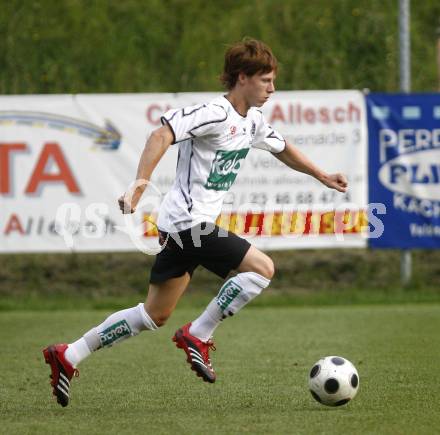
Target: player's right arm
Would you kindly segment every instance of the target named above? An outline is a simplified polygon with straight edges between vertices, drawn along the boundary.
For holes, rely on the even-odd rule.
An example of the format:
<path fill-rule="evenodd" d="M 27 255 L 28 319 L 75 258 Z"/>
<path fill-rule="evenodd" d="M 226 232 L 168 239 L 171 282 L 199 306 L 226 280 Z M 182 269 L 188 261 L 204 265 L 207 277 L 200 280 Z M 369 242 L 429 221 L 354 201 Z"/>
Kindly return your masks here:
<path fill-rule="evenodd" d="M 135 184 L 124 194 L 118 199 L 119 207 L 123 214 L 133 213 L 143 193 L 147 186 L 153 172 L 162 157 L 174 140 L 174 135 L 169 125 L 165 124 L 151 133 L 142 152 L 138 166 Z"/>
<path fill-rule="evenodd" d="M 193 138 L 215 133 L 217 128 L 227 118 L 227 114 L 224 108 L 220 106 L 200 104 L 199 105 L 189 106 L 182 109 L 172 109 L 165 113 L 161 118 L 162 126 L 151 134 L 143 151 L 138 167 L 135 186 L 125 193 L 119 200 L 119 207 L 124 214 L 133 213 L 147 185 L 153 171 L 163 155 L 171 144 L 178 143 Z"/>

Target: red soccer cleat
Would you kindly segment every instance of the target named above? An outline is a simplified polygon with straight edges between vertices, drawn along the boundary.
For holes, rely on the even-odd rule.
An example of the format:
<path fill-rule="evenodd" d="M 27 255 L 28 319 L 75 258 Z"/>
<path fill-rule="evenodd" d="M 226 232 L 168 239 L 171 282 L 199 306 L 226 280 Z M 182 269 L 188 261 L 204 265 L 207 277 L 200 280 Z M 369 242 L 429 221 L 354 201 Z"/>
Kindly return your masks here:
<path fill-rule="evenodd" d="M 205 343 L 189 333 L 189 329 L 192 323 L 188 323 L 181 328 L 177 330 L 172 339 L 176 344 L 177 347 L 183 349 L 187 355 L 187 362 L 191 365 L 191 369 L 196 372 L 197 376 L 201 377 L 205 382 L 214 383 L 216 379 L 216 375 L 212 367 L 209 355 L 209 349 L 216 351 L 214 344 L 211 340 Z"/>
<path fill-rule="evenodd" d="M 65 359 L 65 352 L 68 346 L 67 344 L 58 344 L 49 346 L 43 350 L 43 353 L 46 363 L 50 365 L 51 369 L 51 384 L 53 388 L 53 393 L 57 398 L 57 402 L 64 407 L 68 405 L 69 401 L 70 380 L 71 380 L 73 376 L 79 376 L 79 372 Z"/>

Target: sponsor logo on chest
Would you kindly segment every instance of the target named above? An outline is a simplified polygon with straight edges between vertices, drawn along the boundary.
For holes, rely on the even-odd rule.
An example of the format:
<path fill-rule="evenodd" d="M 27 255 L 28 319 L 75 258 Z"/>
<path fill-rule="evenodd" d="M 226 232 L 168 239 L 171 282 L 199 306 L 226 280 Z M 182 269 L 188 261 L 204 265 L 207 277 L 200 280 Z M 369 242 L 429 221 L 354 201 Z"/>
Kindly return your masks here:
<path fill-rule="evenodd" d="M 249 148 L 242 148 L 242 149 L 230 151 L 218 150 L 212 162 L 210 172 L 207 180 L 204 186 L 206 189 L 215 190 L 223 190 L 227 192 L 235 180 L 243 161 L 249 151 Z"/>

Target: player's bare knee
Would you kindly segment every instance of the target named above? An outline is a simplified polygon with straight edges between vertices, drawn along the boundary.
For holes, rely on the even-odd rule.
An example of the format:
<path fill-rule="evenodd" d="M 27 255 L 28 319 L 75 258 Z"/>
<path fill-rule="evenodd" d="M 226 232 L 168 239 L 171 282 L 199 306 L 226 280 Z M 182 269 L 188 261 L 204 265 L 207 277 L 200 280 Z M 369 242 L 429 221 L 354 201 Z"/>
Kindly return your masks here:
<path fill-rule="evenodd" d="M 261 275 L 270 280 L 273 278 L 275 271 L 275 267 L 273 262 L 268 256 L 263 263 L 262 261 L 260 275 Z"/>
<path fill-rule="evenodd" d="M 267 279 L 271 280 L 274 275 L 275 271 L 275 269 L 274 264 L 270 257 L 264 255 L 264 257 L 261 257 L 257 263 L 253 265 L 252 270 L 253 272 L 257 273 Z"/>

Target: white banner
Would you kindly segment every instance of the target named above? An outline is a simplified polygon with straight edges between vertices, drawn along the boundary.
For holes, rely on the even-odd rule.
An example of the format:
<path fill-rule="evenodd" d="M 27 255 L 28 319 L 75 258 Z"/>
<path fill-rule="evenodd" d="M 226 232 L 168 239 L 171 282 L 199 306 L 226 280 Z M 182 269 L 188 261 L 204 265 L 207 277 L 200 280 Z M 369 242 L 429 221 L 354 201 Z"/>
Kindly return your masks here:
<path fill-rule="evenodd" d="M 138 161 L 148 133 L 160 125 L 160 116 L 168 109 L 208 101 L 218 95 L 213 93 L 186 93 L 182 94 L 137 94 L 0 96 L 0 252 L 62 252 L 151 250 L 158 247 L 156 227 L 149 221 L 154 222 L 161 199 L 174 181 L 177 152 L 177 146 L 171 146 L 151 178 L 157 188 L 148 188 L 142 205 L 134 215 L 122 217 L 116 200 L 134 180 Z M 286 139 L 294 144 L 314 162 L 328 172 L 344 172 L 349 180 L 350 187 L 346 195 L 327 189 L 312 178 L 292 171 L 267 152 L 255 149 L 249 154 L 232 189 L 227 195 L 223 212 L 217 223 L 251 239 L 256 246 L 265 249 L 365 246 L 367 190 L 366 169 L 367 134 L 364 96 L 358 91 L 314 91 L 310 92 L 277 92 L 263 109 L 266 118 Z"/>

